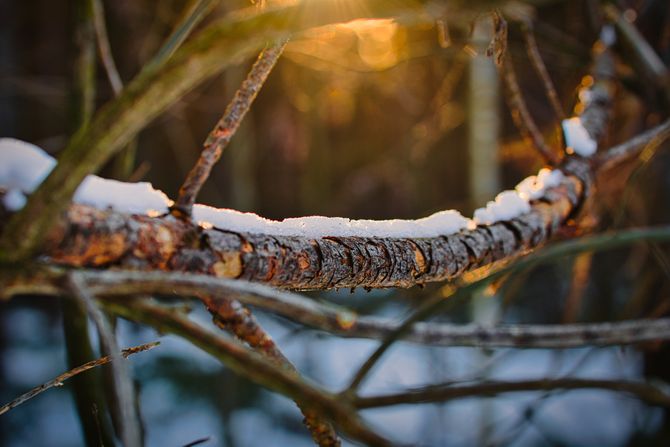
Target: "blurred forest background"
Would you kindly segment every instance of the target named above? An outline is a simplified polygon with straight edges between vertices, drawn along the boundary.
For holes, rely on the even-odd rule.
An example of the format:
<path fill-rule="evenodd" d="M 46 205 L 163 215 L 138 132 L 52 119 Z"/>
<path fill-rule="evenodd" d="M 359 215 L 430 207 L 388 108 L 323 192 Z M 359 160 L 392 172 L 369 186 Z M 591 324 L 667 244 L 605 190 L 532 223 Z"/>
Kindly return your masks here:
<path fill-rule="evenodd" d="M 448 36 L 436 24 L 401 25 L 391 21 L 358 22 L 312 30 L 292 40 L 200 196 L 198 202 L 252 212 L 271 218 L 318 215 L 381 219 L 422 217 L 452 207 L 466 214 L 543 166 L 543 160 L 521 139 L 504 101 L 505 93 L 492 59 L 484 55 L 490 36 L 488 16 L 482 15 L 471 30 L 474 13 L 447 20 Z M 390 407 L 362 413 L 372 426 L 397 441 L 421 445 L 581 445 L 586 446 L 669 445 L 670 425 L 666 412 L 627 396 L 605 391 L 586 390 L 565 392 L 531 392 L 467 399 L 436 405 Z M 312 445 L 294 404 L 230 373 L 214 359 L 170 335 L 157 350 L 135 356 L 131 362 L 139 391 L 147 445 L 182 445 L 209 436 L 208 444 L 229 446 Z M 670 312 L 670 265 L 667 246 L 641 246 L 598 255 L 582 255 L 517 275 L 441 318 L 446 321 L 557 323 L 663 316 Z M 72 77 L 76 50 L 73 22 L 75 2 L 60 0 L 0 0 L 0 134 L 33 142 L 56 155 L 72 132 Z M 399 343 L 363 391 L 385 391 L 447 379 L 560 377 L 653 378 L 670 381 L 667 345 L 553 350 L 434 348 Z M 200 151 L 203 142 L 248 70 L 252 59 L 192 91 L 140 133 L 133 179 L 149 181 L 173 198 Z M 0 399 L 3 403 L 67 369 L 60 305 L 56 299 L 33 297 L 0 304 Z M 517 14 L 531 18 L 537 43 L 566 114 L 572 114 L 577 90 L 589 69 L 591 45 L 597 40 L 604 19 L 599 1 L 549 1 L 507 5 Z M 584 212 L 583 227 L 593 230 L 670 223 L 670 153 L 662 147 L 606 179 L 600 179 L 595 199 Z M 104 2 L 111 49 L 124 82 L 130 80 L 155 53 L 172 28 L 185 1 L 117 0 Z M 376 345 L 373 341 L 343 340 L 296 326 L 272 315 L 258 315 L 291 360 L 309 377 L 332 388 L 341 387 Z M 83 442 L 69 383 L 0 417 L 0 446 L 75 446 Z M 652 89 L 626 46 L 617 43 L 620 90 L 607 144 L 623 141 L 668 117 L 669 103 Z M 531 65 L 519 22 L 509 21 L 509 48 L 525 99 L 548 142 L 559 148 L 558 123 L 542 84 Z M 366 313 L 401 316 L 440 285 L 420 289 L 315 293 L 314 298 L 336 301 Z M 670 64 L 670 3 L 666 0 L 634 0 L 613 2 L 639 30 L 666 64 Z M 120 344 L 127 346 L 158 339 L 158 333 L 121 321 Z M 114 96 L 101 66 L 96 74 L 98 107 Z M 249 5 L 237 0 L 221 2 L 209 19 Z M 111 166 L 101 175 L 114 176 Z"/>

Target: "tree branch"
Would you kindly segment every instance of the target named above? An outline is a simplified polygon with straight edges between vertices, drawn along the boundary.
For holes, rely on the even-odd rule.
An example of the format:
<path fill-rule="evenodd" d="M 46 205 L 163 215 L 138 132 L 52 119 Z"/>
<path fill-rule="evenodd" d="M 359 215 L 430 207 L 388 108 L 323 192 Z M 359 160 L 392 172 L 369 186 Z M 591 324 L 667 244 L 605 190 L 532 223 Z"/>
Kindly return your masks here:
<path fill-rule="evenodd" d="M 197 195 L 210 174 L 213 167 L 220 158 L 223 151 L 237 131 L 241 123 L 273 68 L 284 50 L 287 40 L 283 39 L 262 50 L 247 76 L 227 107 L 223 115 L 206 139 L 204 146 L 196 165 L 192 168 L 183 184 L 180 188 L 178 197 L 171 211 L 190 217 Z"/>
<path fill-rule="evenodd" d="M 202 328 L 197 324 L 173 311 L 144 302 L 135 301 L 123 304 L 106 301 L 105 308 L 109 311 L 125 318 L 149 325 L 159 330 L 180 336 L 222 361 L 233 371 L 251 380 L 276 392 L 283 394 L 308 407 L 312 408 L 320 414 L 332 420 L 346 434 L 352 438 L 371 446 L 386 446 L 390 443 L 364 426 L 351 406 L 303 378 L 298 377 L 295 372 L 280 368 L 259 354 L 249 350 L 239 341 L 222 337 Z"/>
<path fill-rule="evenodd" d="M 121 439 L 124 446 L 137 447 L 143 445 L 140 428 L 138 423 L 139 418 L 134 405 L 134 387 L 129 377 L 127 367 L 123 360 L 114 334 L 105 316 L 95 304 L 92 296 L 88 290 L 82 276 L 77 272 L 71 272 L 68 278 L 70 287 L 75 297 L 79 299 L 82 305 L 87 311 L 97 328 L 104 351 L 111 353 L 114 390 L 119 409 L 118 420 L 120 424 Z"/>
<path fill-rule="evenodd" d="M 594 159 L 594 164 L 598 170 L 604 171 L 609 170 L 630 159 L 637 156 L 648 146 L 660 145 L 670 137 L 670 119 L 660 125 L 646 131 L 625 142 L 610 148 L 604 152 L 598 153 Z"/>
<path fill-rule="evenodd" d="M 626 393 L 630 394 L 651 405 L 657 406 L 670 407 L 670 395 L 657 387 L 646 383 L 611 380 L 564 378 L 562 379 L 545 379 L 518 381 L 485 382 L 465 385 L 436 385 L 401 393 L 366 397 L 357 397 L 354 401 L 354 405 L 360 409 L 382 407 L 404 404 L 433 403 L 474 396 L 494 396 L 502 393 L 545 390 L 600 389 Z"/>
<path fill-rule="evenodd" d="M 560 120 L 565 119 L 565 114 L 554 85 L 548 72 L 539 50 L 533 29 L 532 21 L 530 19 L 521 23 L 521 30 L 531 64 L 544 86 L 545 93 L 548 98 L 556 117 Z"/>
<path fill-rule="evenodd" d="M 504 57 L 504 61 L 501 68 L 501 73 L 506 89 L 506 93 L 505 98 L 510 109 L 513 120 L 525 141 L 537 151 L 543 158 L 548 163 L 553 166 L 559 165 L 560 160 L 556 153 L 547 145 L 531 114 L 528 109 L 519 86 L 511 55 L 508 51 Z"/>
<path fill-rule="evenodd" d="M 123 88 L 123 84 L 119 74 L 112 54 L 105 21 L 104 9 L 102 0 L 90 0 L 98 50 L 105 71 L 115 96 L 119 96 Z"/>
<path fill-rule="evenodd" d="M 22 404 L 45 391 L 53 387 L 61 387 L 65 381 L 77 375 L 94 368 L 108 363 L 112 361 L 112 356 L 108 355 L 95 360 L 90 361 L 82 365 L 72 369 L 41 385 L 32 389 L 6 404 L 0 407 L 0 415 L 4 414 L 16 407 Z M 131 355 L 141 352 L 147 351 L 154 348 L 160 344 L 160 342 L 155 342 L 124 349 L 121 353 L 122 357 L 126 358 Z"/>
<path fill-rule="evenodd" d="M 294 365 L 285 357 L 272 338 L 258 323 L 249 310 L 238 301 L 224 298 L 215 298 L 206 294 L 203 301 L 213 317 L 214 323 L 222 329 L 231 332 L 240 340 L 247 343 L 252 349 L 262 354 L 280 367 L 299 374 Z M 310 432 L 315 443 L 322 447 L 337 447 L 341 444 L 336 432 L 330 423 L 322 419 L 317 411 L 303 404 L 297 404 L 304 416 L 304 422 Z"/>
<path fill-rule="evenodd" d="M 386 319 L 361 316 L 349 310 L 316 302 L 300 295 L 242 281 L 196 275 L 155 272 L 88 271 L 83 273 L 95 294 L 107 296 L 122 295 L 128 296 L 155 293 L 173 294 L 201 297 L 206 294 L 230 296 L 249 305 L 263 309 L 308 326 L 346 337 L 379 339 L 398 329 L 398 323 Z M 670 338 L 670 319 L 659 319 L 565 325 L 515 325 L 492 327 L 482 327 L 474 325 L 458 325 L 434 323 L 416 323 L 402 339 L 412 342 L 445 346 L 509 347 L 536 348 L 565 348 L 592 345 L 618 345 Z"/>
<path fill-rule="evenodd" d="M 458 277 L 464 272 L 525 252 L 542 244 L 561 227 L 581 201 L 582 183 L 574 177 L 566 177 L 562 185 L 546 193 L 544 201 L 533 202 L 529 213 L 514 219 L 446 236 L 427 238 L 334 237 L 313 238 L 230 232 L 214 228 L 206 229 L 170 216 L 157 217 L 131 215 L 74 204 L 48 237 L 44 254 L 57 264 L 80 267 L 101 267 L 113 265 L 124 268 L 148 270 L 170 270 L 244 279 L 285 288 L 304 289 L 326 289 L 340 287 L 404 287 Z"/>
<path fill-rule="evenodd" d="M 211 295 L 227 297 L 319 330 L 349 338 L 383 339 L 400 328 L 398 323 L 389 319 L 361 316 L 352 311 L 329 304 L 321 303 L 300 295 L 245 281 L 190 274 L 163 272 L 103 271 L 89 270 L 80 272 L 86 280 L 91 293 L 110 299 L 114 297 L 145 295 L 154 293 L 197 297 L 207 304 Z M 661 318 L 653 320 L 634 320 L 617 322 L 585 323 L 565 325 L 508 325 L 489 327 L 440 323 L 415 323 L 402 339 L 410 342 L 441 346 L 469 346 L 487 348 L 504 347 L 558 349 L 587 346 L 597 346 L 631 344 L 670 338 L 670 318 Z M 63 294 L 59 284 L 65 272 L 55 272 L 49 276 L 42 273 L 36 265 L 32 270 L 37 275 L 24 278 L 15 278 L 13 282 L 7 277 L 0 279 L 4 297 L 14 294 L 36 293 Z"/>

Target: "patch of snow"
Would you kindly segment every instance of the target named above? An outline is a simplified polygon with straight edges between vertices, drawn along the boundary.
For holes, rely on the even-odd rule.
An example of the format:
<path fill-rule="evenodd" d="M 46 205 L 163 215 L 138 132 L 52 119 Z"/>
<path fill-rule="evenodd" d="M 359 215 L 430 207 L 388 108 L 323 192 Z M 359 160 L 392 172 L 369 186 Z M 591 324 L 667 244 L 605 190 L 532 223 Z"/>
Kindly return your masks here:
<path fill-rule="evenodd" d="M 49 155 L 43 150 L 37 146 L 29 143 L 11 138 L 0 138 L 0 181 L 3 187 L 10 190 L 15 189 L 25 193 L 30 193 L 46 178 L 56 164 L 55 159 Z"/>
<path fill-rule="evenodd" d="M 83 181 L 74 195 L 74 202 L 102 209 L 111 208 L 116 210 L 133 214 L 161 214 L 167 212 L 170 201 L 166 195 L 161 191 L 154 189 L 149 182 L 129 183 L 103 178 L 93 175 L 89 175 Z"/>
<path fill-rule="evenodd" d="M 56 164 L 56 160 L 40 148 L 32 144 L 11 138 L 0 138 L 0 185 L 9 191 L 3 198 L 3 203 L 6 208 L 13 211 L 17 211 L 25 206 L 26 200 L 24 194 L 30 194 L 47 177 Z M 90 205 L 101 209 L 110 208 L 123 212 L 139 214 L 166 213 L 170 202 L 168 198 L 162 191 L 156 190 L 148 183 L 128 183 L 105 179 L 94 175 L 89 175 L 78 188 L 73 199 L 75 203 Z"/>
<path fill-rule="evenodd" d="M 537 200 L 543 196 L 547 188 L 550 188 L 558 186 L 564 178 L 562 171 L 543 168 L 538 173 L 536 176 L 529 176 L 518 184 L 515 189 L 519 194 L 520 197 L 528 201 L 533 200 Z"/>
<path fill-rule="evenodd" d="M 17 211 L 24 207 L 27 200 L 24 194 L 18 189 L 10 189 L 3 198 L 3 204 L 6 209 L 10 211 Z"/>
<path fill-rule="evenodd" d="M 537 200 L 544 196 L 547 189 L 559 186 L 564 179 L 564 175 L 562 171 L 543 168 L 535 175 L 530 176 L 521 181 L 513 190 L 504 191 L 497 195 L 495 200 L 487 203 L 486 207 L 475 210 L 474 217 L 475 224 L 492 224 L 496 222 L 512 219 L 530 211 L 530 201 Z"/>
<path fill-rule="evenodd" d="M 565 138 L 566 146 L 571 149 L 576 153 L 584 157 L 590 157 L 597 151 L 597 142 L 592 138 L 579 117 L 562 120 L 562 126 Z"/>
<path fill-rule="evenodd" d="M 245 213 L 230 209 L 219 209 L 203 205 L 195 205 L 193 209 L 193 218 L 203 226 L 211 226 L 230 231 L 267 234 L 268 233 L 285 236 L 298 236 L 316 238 L 328 236 L 337 237 L 357 236 L 362 237 L 432 237 L 453 234 L 470 226 L 472 222 L 454 210 L 442 211 L 421 219 L 413 220 L 355 220 L 339 217 L 309 216 L 297 218 L 290 218 L 278 221 L 263 218 L 253 213 Z"/>
<path fill-rule="evenodd" d="M 522 197 L 517 191 L 509 190 L 502 192 L 496 196 L 495 200 L 487 203 L 486 207 L 475 210 L 474 217 L 474 221 L 478 224 L 491 224 L 500 221 L 509 220 L 526 213 L 530 211 L 530 205 L 528 201 Z"/>

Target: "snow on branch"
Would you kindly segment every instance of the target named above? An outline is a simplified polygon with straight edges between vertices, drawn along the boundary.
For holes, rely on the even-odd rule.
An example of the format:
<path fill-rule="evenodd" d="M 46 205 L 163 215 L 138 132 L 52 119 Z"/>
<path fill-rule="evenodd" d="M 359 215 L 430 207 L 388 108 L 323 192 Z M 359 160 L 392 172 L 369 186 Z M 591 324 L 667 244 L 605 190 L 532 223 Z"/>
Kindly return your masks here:
<path fill-rule="evenodd" d="M 610 50 L 615 41 L 614 32 L 610 25 L 606 25 L 602 28 L 600 38 L 593 47 L 594 59 L 594 65 L 591 75 L 584 76 L 578 94 L 579 101 L 575 108 L 575 116 L 562 120 L 562 126 L 567 154 L 574 154 L 588 158 L 593 156 L 598 149 L 598 144 L 605 133 L 609 116 L 614 88 L 614 59 Z"/>
<path fill-rule="evenodd" d="M 102 179 L 96 176 L 87 177 L 75 194 L 75 201 L 61 227 L 52 233 L 47 253 L 56 262 L 68 265 L 85 266 L 117 265 L 130 268 L 178 270 L 240 278 L 291 288 L 375 287 L 410 286 L 420 283 L 456 277 L 466 271 L 532 248 L 545 241 L 568 217 L 581 200 L 582 181 L 557 171 L 542 170 L 539 174 L 522 181 L 515 190 L 502 193 L 497 200 L 477 212 L 473 222 L 452 210 L 443 211 L 421 219 L 376 221 L 316 216 L 271 221 L 253 214 L 198 205 L 194 207 L 194 217 L 199 226 L 165 215 L 171 203 L 164 194 L 147 183 L 132 184 Z M 7 161 L 0 172 L 0 186 L 10 193 L 2 197 L 6 210 L 17 211 L 16 202 L 6 200 L 13 195 L 29 194 L 56 163 L 37 147 L 11 139 L 1 139 L 0 156 Z M 202 233 L 202 245 L 194 248 L 184 242 L 192 232 Z"/>
<path fill-rule="evenodd" d="M 397 219 L 385 220 L 359 220 L 337 217 L 311 216 L 285 219 L 281 221 L 266 219 L 253 213 L 245 213 L 230 209 L 220 209 L 202 205 L 194 205 L 194 220 L 206 228 L 215 228 L 228 231 L 315 238 L 330 237 L 351 237 L 424 238 L 455 234 L 462 230 L 475 228 L 477 224 L 489 224 L 517 217 L 530 211 L 530 202 L 541 199 L 548 190 L 559 186 L 564 178 L 562 171 L 543 168 L 537 175 L 526 178 L 512 191 L 504 191 L 484 208 L 477 209 L 474 220 L 463 217 L 457 210 L 440 211 L 430 216 L 414 220 Z M 173 203 L 163 192 L 155 189 L 147 182 L 129 183 L 106 179 L 90 174 L 75 192 L 74 202 L 100 209 L 110 209 L 125 213 L 155 216 L 165 214 Z M 0 187 L 5 189 L 4 204 L 9 211 L 18 211 L 26 201 L 25 195 L 32 192 L 56 165 L 56 161 L 40 148 L 29 143 L 9 138 L 0 138 L 0 156 L 4 162 L 0 170 Z"/>

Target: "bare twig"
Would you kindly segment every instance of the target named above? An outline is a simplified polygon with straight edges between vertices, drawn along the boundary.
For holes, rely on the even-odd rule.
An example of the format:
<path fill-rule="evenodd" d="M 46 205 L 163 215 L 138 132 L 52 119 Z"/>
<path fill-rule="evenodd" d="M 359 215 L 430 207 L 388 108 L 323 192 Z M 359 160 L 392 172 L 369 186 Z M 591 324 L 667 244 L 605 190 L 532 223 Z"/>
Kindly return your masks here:
<path fill-rule="evenodd" d="M 646 383 L 615 380 L 564 378 L 560 379 L 545 379 L 518 381 L 500 381 L 463 385 L 441 385 L 431 386 L 400 393 L 376 396 L 354 398 L 354 405 L 359 409 L 391 406 L 392 405 L 442 402 L 460 398 L 485 395 L 490 396 L 510 392 L 569 389 L 602 389 L 631 394 L 649 404 L 657 406 L 670 407 L 670 395 L 658 387 Z"/>
<path fill-rule="evenodd" d="M 99 54 L 109 81 L 115 96 L 118 96 L 123 88 L 123 84 L 119 74 L 112 54 L 105 22 L 104 6 L 101 0 L 90 0 L 93 14 L 93 19 L 98 47 Z"/>
<path fill-rule="evenodd" d="M 510 53 L 508 51 L 505 56 L 501 69 L 502 78 L 506 87 L 506 93 L 505 98 L 511 112 L 513 120 L 520 132 L 522 136 L 530 145 L 536 149 L 546 162 L 554 166 L 558 164 L 560 160 L 557 155 L 546 143 L 542 135 L 530 113 L 524 100 L 520 89 Z"/>
<path fill-rule="evenodd" d="M 93 291 L 100 295 L 126 295 L 159 293 L 201 296 L 205 294 L 223 295 L 235 298 L 247 304 L 267 310 L 292 320 L 330 333 L 353 338 L 382 339 L 400 328 L 398 323 L 387 319 L 360 316 L 346 309 L 320 303 L 300 295 L 242 281 L 179 273 L 149 272 L 87 271 L 83 272 Z M 670 338 L 670 319 L 640 320 L 607 323 L 589 323 L 569 325 L 515 325 L 491 327 L 482 327 L 475 325 L 458 325 L 435 323 L 417 323 L 403 336 L 404 340 L 424 344 L 453 346 L 548 348 L 566 348 L 590 345 L 618 345 Z"/>
<path fill-rule="evenodd" d="M 564 120 L 566 116 L 557 94 L 555 87 L 550 77 L 539 50 L 532 27 L 531 21 L 526 21 L 521 24 L 521 28 L 528 55 L 532 66 L 544 85 L 544 89 L 556 116 L 560 120 Z"/>
<path fill-rule="evenodd" d="M 608 170 L 640 154 L 648 145 L 660 145 L 670 137 L 670 119 L 662 124 L 646 131 L 636 136 L 625 142 L 611 148 L 604 152 L 597 154 L 594 160 L 595 167 L 600 170 Z"/>
<path fill-rule="evenodd" d="M 319 303 L 303 296 L 240 280 L 232 280 L 188 273 L 83 270 L 79 273 L 84 276 L 92 293 L 109 299 L 115 296 L 129 296 L 156 293 L 203 297 L 207 295 L 226 296 L 308 326 L 344 337 L 357 338 L 382 339 L 400 328 L 397 322 L 382 318 L 359 316 L 355 312 L 329 304 Z M 440 323 L 416 323 L 401 339 L 416 343 L 441 346 L 472 346 L 488 348 L 503 347 L 536 348 L 563 348 L 631 344 L 649 341 L 670 339 L 670 318 L 662 318 L 654 320 L 641 320 L 563 325 L 505 325 L 489 327 Z M 4 289 L 15 289 L 17 293 L 59 294 L 58 282 L 64 273 L 56 273 L 50 276 L 40 274 L 38 267 L 32 270 L 39 275 L 21 279 L 22 284 L 15 283 L 10 285 L 4 277 L 0 284 Z"/>
<path fill-rule="evenodd" d="M 0 415 L 4 414 L 29 400 L 41 393 L 53 387 L 61 387 L 65 381 L 79 374 L 94 368 L 108 363 L 112 361 L 112 356 L 108 355 L 86 363 L 70 370 L 43 384 L 34 388 L 1 407 L 0 408 Z M 131 355 L 152 349 L 160 344 L 160 342 L 155 342 L 124 349 L 121 353 L 122 357 L 126 358 Z"/>
<path fill-rule="evenodd" d="M 72 91 L 72 133 L 85 128 L 89 125 L 95 109 L 96 85 L 95 33 L 93 12 L 87 0 L 80 0 L 74 3 L 75 18 L 76 26 L 74 30 L 74 37 L 77 54 L 73 65 L 74 69 Z"/>
<path fill-rule="evenodd" d="M 151 71 L 163 65 L 171 57 L 193 30 L 221 0 L 190 0 L 183 9 L 172 31 L 156 54 L 144 67 L 142 71 Z"/>
<path fill-rule="evenodd" d="M 565 302 L 562 321 L 565 323 L 571 323 L 577 320 L 580 312 L 582 303 L 591 273 L 593 261 L 593 253 L 583 253 L 574 258 L 570 283 L 568 292 L 564 300 Z"/>
<path fill-rule="evenodd" d="M 247 343 L 251 348 L 264 355 L 279 366 L 298 373 L 294 365 L 285 357 L 272 338 L 260 325 L 248 309 L 242 305 L 239 301 L 221 298 L 217 299 L 206 295 L 203 300 L 207 308 L 213 316 L 213 321 L 218 327 L 231 332 L 239 339 Z M 304 404 L 298 404 L 305 418 L 304 422 L 311 434 L 316 444 L 322 447 L 335 447 L 340 445 L 340 441 L 332 425 L 320 417 L 318 413 Z"/>
<path fill-rule="evenodd" d="M 389 442 L 366 427 L 361 421 L 349 403 L 323 390 L 304 378 L 300 378 L 295 372 L 280 368 L 259 354 L 250 350 L 237 340 L 226 338 L 205 329 L 194 322 L 172 310 L 163 308 L 149 303 L 136 301 L 123 304 L 107 301 L 105 305 L 106 309 L 120 316 L 149 325 L 159 330 L 175 334 L 185 339 L 224 362 L 231 370 L 259 384 L 293 399 L 312 408 L 320 414 L 332 420 L 345 434 L 367 445 L 376 446 L 388 446 Z"/>
<path fill-rule="evenodd" d="M 178 197 L 172 209 L 178 212 L 190 217 L 194 202 L 202 186 L 209 176 L 214 165 L 219 159 L 223 151 L 234 135 L 274 66 L 281 55 L 286 44 L 286 40 L 282 40 L 266 48 L 259 54 L 258 58 L 217 124 L 208 136 L 196 165 L 192 168 L 180 189 Z"/>
<path fill-rule="evenodd" d="M 120 412 L 118 419 L 121 423 L 121 437 L 124 446 L 137 447 L 142 446 L 141 432 L 138 425 L 139 417 L 136 413 L 136 409 L 133 402 L 134 396 L 133 384 L 128 374 L 127 367 L 122 357 L 112 330 L 105 316 L 95 304 L 82 276 L 73 271 L 69 276 L 69 284 L 72 291 L 87 311 L 97 328 L 104 350 L 111 353 L 112 361 L 111 366 L 114 379 L 114 389 Z"/>
<path fill-rule="evenodd" d="M 104 8 L 102 0 L 90 0 L 93 16 L 99 55 L 111 86 L 113 92 L 116 97 L 120 95 L 124 87 L 113 57 L 106 27 Z M 113 164 L 113 172 L 116 178 L 124 180 L 128 179 L 132 172 L 135 161 L 137 148 L 137 140 L 133 139 L 115 156 Z"/>

